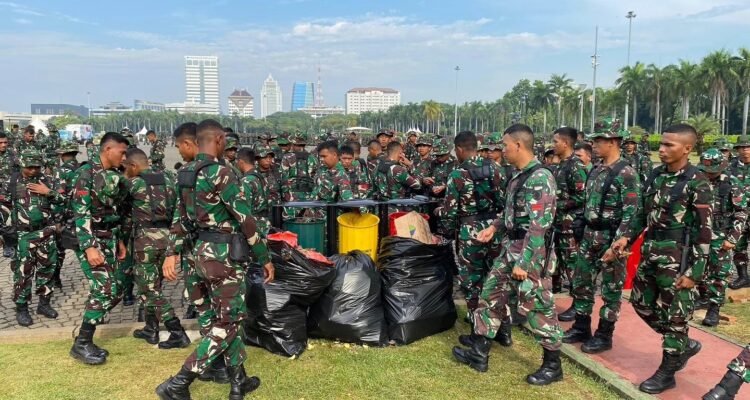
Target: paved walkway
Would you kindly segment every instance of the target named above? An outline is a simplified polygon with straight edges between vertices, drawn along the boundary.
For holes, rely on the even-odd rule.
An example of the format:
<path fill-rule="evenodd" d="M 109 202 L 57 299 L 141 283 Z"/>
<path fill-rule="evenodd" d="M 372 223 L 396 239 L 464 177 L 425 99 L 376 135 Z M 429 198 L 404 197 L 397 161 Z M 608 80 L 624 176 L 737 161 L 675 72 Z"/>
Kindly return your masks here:
<path fill-rule="evenodd" d="M 644 380 L 651 376 L 661 362 L 661 336 L 653 332 L 637 315 L 630 304 L 624 302 L 621 314 L 614 333 L 614 345 L 613 350 L 596 355 L 581 353 L 637 386 Z M 656 396 L 662 399 L 677 400 L 698 399 L 718 382 L 726 371 L 727 364 L 741 351 L 741 347 L 702 330 L 691 327 L 688 335 L 702 344 L 702 351 L 692 358 L 685 369 L 676 374 L 677 387 Z M 560 296 L 556 298 L 557 311 L 561 312 L 568 308 L 572 300 L 566 296 Z M 736 399 L 750 399 L 750 387 L 745 384 Z M 598 323 L 598 311 L 601 305 L 601 301 L 598 296 L 592 321 L 594 328 Z M 564 329 L 568 329 L 573 322 L 562 322 Z M 574 346 L 580 351 L 580 343 Z"/>

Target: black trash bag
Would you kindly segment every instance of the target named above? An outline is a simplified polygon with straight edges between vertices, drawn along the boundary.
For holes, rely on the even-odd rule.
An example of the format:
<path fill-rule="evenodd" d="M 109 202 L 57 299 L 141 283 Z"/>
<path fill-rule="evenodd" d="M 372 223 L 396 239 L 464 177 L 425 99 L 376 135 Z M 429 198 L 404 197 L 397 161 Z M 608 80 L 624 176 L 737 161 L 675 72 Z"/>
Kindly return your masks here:
<path fill-rule="evenodd" d="M 413 239 L 391 236 L 382 239 L 378 258 L 378 264 L 382 279 L 385 315 L 388 325 L 388 336 L 398 344 L 408 344 L 425 337 L 450 329 L 456 321 L 456 310 L 452 295 L 453 281 L 451 272 L 455 267 L 455 260 L 450 241 L 444 240 L 438 245 L 426 244 Z"/>
<path fill-rule="evenodd" d="M 306 319 L 308 307 L 319 298 L 335 277 L 335 267 L 308 258 L 285 242 L 268 241 L 275 270 L 275 280 L 264 285 L 262 269 L 257 266 L 249 268 L 246 278 L 247 288 L 246 300 L 248 311 L 245 323 L 245 343 L 264 348 L 273 353 L 285 356 L 299 355 L 305 350 L 307 343 L 307 332 Z"/>
<path fill-rule="evenodd" d="M 366 254 L 360 251 L 353 251 L 345 255 L 335 255 L 330 258 L 336 264 L 336 278 L 316 304 L 311 307 L 308 319 L 308 331 L 311 336 L 339 340 L 343 342 L 360 343 L 376 346 L 387 346 L 387 325 L 385 320 L 381 294 L 381 278 L 372 259 Z"/>

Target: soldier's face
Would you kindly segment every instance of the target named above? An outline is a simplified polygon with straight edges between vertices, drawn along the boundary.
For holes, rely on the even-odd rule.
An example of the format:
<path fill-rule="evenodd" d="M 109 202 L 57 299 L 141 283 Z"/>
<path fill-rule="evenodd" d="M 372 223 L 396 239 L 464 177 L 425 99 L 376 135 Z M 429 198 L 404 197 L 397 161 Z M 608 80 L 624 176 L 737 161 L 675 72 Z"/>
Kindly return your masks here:
<path fill-rule="evenodd" d="M 24 135 L 24 139 L 26 142 L 30 142 L 31 141 L 34 139 L 34 134 L 29 132 L 25 132 Z"/>
<path fill-rule="evenodd" d="M 232 148 L 230 149 L 226 149 L 224 152 L 224 156 L 226 159 L 230 161 L 234 161 L 236 158 L 236 149 Z"/>
<path fill-rule="evenodd" d="M 747 163 L 750 162 L 750 147 L 739 147 L 737 151 L 738 155 L 743 163 Z"/>
<path fill-rule="evenodd" d="M 372 157 L 377 157 L 382 151 L 381 147 L 380 146 L 372 145 L 368 147 L 368 154 Z"/>
<path fill-rule="evenodd" d="M 423 145 L 419 145 L 421 146 L 417 146 L 417 150 L 420 156 L 424 157 L 428 155 L 430 153 L 431 147 L 429 146 Z"/>
<path fill-rule="evenodd" d="M 6 151 L 8 144 L 8 139 L 6 138 L 0 138 L 0 152 L 2 152 Z"/>
<path fill-rule="evenodd" d="M 99 158 L 105 158 L 108 162 L 110 167 L 119 168 L 122 164 L 125 159 L 125 155 L 127 151 L 127 145 L 121 143 L 111 142 L 106 145 L 103 156 Z"/>
<path fill-rule="evenodd" d="M 632 153 L 635 151 L 636 145 L 636 144 L 632 142 L 629 142 L 624 145 L 624 148 L 627 153 Z"/>
<path fill-rule="evenodd" d="M 339 159 L 338 155 L 334 152 L 327 149 L 322 149 L 319 153 L 319 157 L 322 163 L 328 167 L 328 168 L 332 168 L 338 163 Z"/>
<path fill-rule="evenodd" d="M 491 159 L 496 162 L 498 162 L 502 161 L 502 150 L 491 150 L 490 153 Z"/>
<path fill-rule="evenodd" d="M 267 170 L 271 168 L 273 164 L 274 160 L 273 155 L 271 154 L 258 160 L 260 166 L 263 170 Z"/>
<path fill-rule="evenodd" d="M 582 149 L 579 149 L 574 151 L 575 155 L 586 165 L 590 164 L 591 160 L 591 159 L 590 155 L 586 151 Z"/>
<path fill-rule="evenodd" d="M 504 146 L 502 152 L 503 152 L 503 156 L 509 163 L 514 164 L 516 161 L 521 147 L 521 143 L 513 138 L 511 135 L 503 135 L 503 142 Z"/>
<path fill-rule="evenodd" d="M 147 138 L 150 143 L 154 143 L 156 140 L 156 135 L 151 135 L 151 134 L 147 136 Z"/>
<path fill-rule="evenodd" d="M 194 159 L 197 152 L 197 144 L 193 141 L 189 139 L 185 138 L 181 138 L 181 139 L 177 141 L 176 146 L 180 154 L 184 161 L 190 161 Z"/>
<path fill-rule="evenodd" d="M 665 164 L 673 164 L 687 158 L 693 146 L 690 140 L 690 135 L 682 135 L 674 133 L 664 133 L 662 136 L 659 149 L 659 159 Z"/>
<path fill-rule="evenodd" d="M 348 169 L 351 168 L 354 158 L 352 155 L 348 154 L 342 154 L 340 158 L 341 162 L 344 167 Z"/>
<path fill-rule="evenodd" d="M 390 142 L 390 138 L 386 135 L 379 135 L 377 139 L 380 144 L 383 148 L 387 147 L 388 143 Z"/>
<path fill-rule="evenodd" d="M 558 134 L 554 134 L 553 137 L 553 149 L 555 153 L 555 154 L 560 155 L 564 153 L 568 148 L 568 143 Z"/>
<path fill-rule="evenodd" d="M 409 142 L 413 144 L 416 144 L 417 138 L 417 136 L 413 135 L 409 137 Z"/>
<path fill-rule="evenodd" d="M 26 167 L 22 168 L 22 174 L 26 177 L 32 177 L 37 176 L 39 175 L 41 171 L 41 167 L 37 166 L 32 166 L 30 167 Z"/>

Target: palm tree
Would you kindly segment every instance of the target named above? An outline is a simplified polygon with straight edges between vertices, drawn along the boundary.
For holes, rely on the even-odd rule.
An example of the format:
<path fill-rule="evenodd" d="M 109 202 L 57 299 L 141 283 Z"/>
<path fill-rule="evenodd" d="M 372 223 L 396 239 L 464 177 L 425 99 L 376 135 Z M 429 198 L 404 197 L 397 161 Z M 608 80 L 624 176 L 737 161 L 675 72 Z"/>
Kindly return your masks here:
<path fill-rule="evenodd" d="M 712 117 L 717 118 L 721 121 L 723 131 L 724 122 L 726 113 L 726 107 L 725 103 L 728 96 L 728 85 L 732 72 L 733 65 L 730 53 L 725 50 L 720 50 L 709 54 L 702 60 L 701 67 L 701 74 L 703 79 L 708 82 L 709 88 L 712 98 L 712 106 L 711 113 Z"/>
<path fill-rule="evenodd" d="M 619 71 L 621 75 L 616 81 L 619 89 L 633 96 L 633 109 L 632 124 L 633 126 L 637 125 L 637 108 L 639 93 L 640 95 L 646 79 L 645 65 L 640 62 L 636 62 L 636 65 L 623 67 Z"/>
<path fill-rule="evenodd" d="M 695 94 L 696 88 L 699 86 L 697 85 L 699 66 L 686 60 L 679 60 L 679 65 L 671 67 L 671 73 L 672 79 L 671 83 L 681 100 L 682 119 L 685 120 L 689 117 L 691 99 Z"/>
<path fill-rule="evenodd" d="M 649 82 L 649 87 L 655 96 L 654 115 L 655 122 L 654 125 L 654 132 L 661 132 L 661 99 L 662 89 L 667 72 L 653 64 L 649 64 L 645 71 Z"/>
<path fill-rule="evenodd" d="M 427 125 L 426 130 L 430 129 L 429 128 L 429 122 L 433 121 L 437 122 L 438 128 L 437 126 L 438 131 L 437 134 L 439 134 L 439 120 L 441 112 L 440 105 L 436 101 L 430 100 L 423 103 L 423 115 L 427 121 Z"/>
<path fill-rule="evenodd" d="M 573 80 L 567 77 L 567 74 L 557 75 L 559 74 L 553 74 L 548 81 L 548 85 L 551 92 L 555 94 L 556 99 L 557 103 L 557 127 L 562 126 L 561 113 L 561 107 L 563 99 L 563 92 L 571 87 Z"/>
<path fill-rule="evenodd" d="M 714 134 L 718 133 L 721 127 L 720 123 L 714 118 L 702 112 L 701 114 L 688 118 L 685 122 L 694 127 L 698 135 L 696 150 L 698 154 L 702 154 L 703 150 L 703 144 L 705 135 Z"/>
<path fill-rule="evenodd" d="M 740 48 L 738 57 L 734 57 L 736 67 L 735 72 L 744 100 L 742 122 L 742 135 L 746 135 L 747 133 L 748 113 L 750 105 L 750 49 L 746 48 Z"/>
<path fill-rule="evenodd" d="M 554 101 L 551 88 L 543 82 L 539 80 L 533 81 L 531 92 L 531 96 L 529 100 L 530 105 L 537 111 L 541 110 L 543 113 L 543 133 L 546 133 L 547 129 L 547 109 L 552 101 Z"/>

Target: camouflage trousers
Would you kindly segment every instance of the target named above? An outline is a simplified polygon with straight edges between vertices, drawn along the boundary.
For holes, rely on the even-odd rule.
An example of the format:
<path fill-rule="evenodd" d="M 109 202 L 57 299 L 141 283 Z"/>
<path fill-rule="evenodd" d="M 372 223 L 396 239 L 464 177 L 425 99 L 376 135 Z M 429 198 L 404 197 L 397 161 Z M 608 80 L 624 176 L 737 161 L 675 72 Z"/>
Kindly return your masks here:
<path fill-rule="evenodd" d="M 627 272 L 624 260 L 618 259 L 610 263 L 601 262 L 601 258 L 610 246 L 613 238 L 610 231 L 595 231 L 586 227 L 573 273 L 573 290 L 574 304 L 577 314 L 586 315 L 592 315 L 595 298 L 597 276 L 602 273 L 601 294 L 603 305 L 599 312 L 600 318 L 612 322 L 617 322 L 621 307 L 622 291 Z"/>
<path fill-rule="evenodd" d="M 750 344 L 748 344 L 740 353 L 728 366 L 728 369 L 738 374 L 743 379 L 745 383 L 750 383 Z"/>
<path fill-rule="evenodd" d="M 555 236 L 555 251 L 557 258 L 557 268 L 552 273 L 553 276 L 563 276 L 567 277 L 568 281 L 572 282 L 574 278 L 573 273 L 576 263 L 578 248 L 572 233 L 562 233 L 558 232 Z"/>
<path fill-rule="evenodd" d="M 18 232 L 18 241 L 14 260 L 15 264 L 13 274 L 14 284 L 13 299 L 16 304 L 28 304 L 31 299 L 32 280 L 36 280 L 36 294 L 41 297 L 50 297 L 53 291 L 52 279 L 57 261 L 57 251 L 54 240 L 54 228 L 49 227 L 43 230 L 28 232 Z"/>
<path fill-rule="evenodd" d="M 196 249 L 196 273 L 207 284 L 210 294 L 211 308 L 216 315 L 215 320 L 210 329 L 184 363 L 184 367 L 196 373 L 203 373 L 217 357 L 223 356 L 227 366 L 237 366 L 242 364 L 246 358 L 244 344 L 239 334 L 242 321 L 246 315 L 245 292 L 246 288 L 244 280 L 245 274 L 243 266 L 228 259 L 228 244 L 217 244 L 198 241 Z"/>
<path fill-rule="evenodd" d="M 156 314 L 160 321 L 166 321 L 176 318 L 175 312 L 168 299 L 164 297 L 162 290 L 163 276 L 162 271 L 162 267 L 165 257 L 165 250 L 150 246 L 139 246 L 136 240 L 136 250 L 134 256 L 135 261 L 134 274 L 134 279 L 138 292 L 139 297 L 147 312 Z"/>
<path fill-rule="evenodd" d="M 747 269 L 748 265 L 748 239 L 750 235 L 750 232 L 746 229 L 741 235 L 737 242 L 735 247 L 733 250 L 733 263 L 737 270 L 743 269 Z"/>
<path fill-rule="evenodd" d="M 492 265 L 493 260 L 497 257 L 500 243 L 499 236 L 495 235 L 492 242 L 486 244 L 477 242 L 475 239 L 478 233 L 489 226 L 492 221 L 477 221 L 473 224 L 461 224 L 457 239 L 458 255 L 458 281 L 464 294 L 468 310 L 470 314 L 478 307 L 480 295 L 482 291 L 482 284 L 486 275 L 489 271 Z"/>
<path fill-rule="evenodd" d="M 671 241 L 654 241 L 645 240 L 641 250 L 643 256 L 636 274 L 630 300 L 636 312 L 642 320 L 648 324 L 654 331 L 663 335 L 662 347 L 665 352 L 680 354 L 684 352 L 688 338 L 688 322 L 692 317 L 694 306 L 693 289 L 675 289 L 675 282 L 679 276 L 681 253 L 681 245 Z"/>
<path fill-rule="evenodd" d="M 211 328 L 212 323 L 216 315 L 211 308 L 211 303 L 209 295 L 209 289 L 207 283 L 198 275 L 195 264 L 195 256 L 191 250 L 184 250 L 181 256 L 181 264 L 184 275 L 184 297 L 190 305 L 194 306 L 199 315 L 197 319 L 201 336 L 205 336 Z"/>
<path fill-rule="evenodd" d="M 702 298 L 706 298 L 712 303 L 721 306 L 725 303 L 725 291 L 732 267 L 732 260 L 731 251 L 721 250 L 723 240 L 712 241 L 706 267 L 706 278 L 698 284 L 698 290 Z"/>
<path fill-rule="evenodd" d="M 66 250 L 63 246 L 62 241 L 62 237 L 61 233 L 56 232 L 54 236 L 55 246 L 57 250 L 57 259 L 54 272 L 54 276 L 59 276 L 64 263 Z"/>
<path fill-rule="evenodd" d="M 118 263 L 119 272 L 122 277 L 122 285 L 118 288 L 123 292 L 134 285 L 134 269 L 135 265 L 134 250 L 133 252 L 134 246 L 130 246 L 132 238 L 126 241 L 127 251 L 126 258 Z"/>
<path fill-rule="evenodd" d="M 103 254 L 104 264 L 97 266 L 91 266 L 86 257 L 84 250 L 77 250 L 76 254 L 83 272 L 89 283 L 89 293 L 83 316 L 83 321 L 90 324 L 95 325 L 103 323 L 106 314 L 122 300 L 124 275 L 118 264 L 116 253 L 117 244 L 116 235 L 111 238 L 97 238 L 99 250 Z"/>
<path fill-rule="evenodd" d="M 501 249 L 500 255 L 496 258 L 490 271 L 484 281 L 478 308 L 474 312 L 474 333 L 490 338 L 495 338 L 502 321 L 509 315 L 509 307 L 511 295 L 515 292 L 518 300 L 518 314 L 526 315 L 531 332 L 537 342 L 550 351 L 560 349 L 563 334 L 558 322 L 551 290 L 551 279 L 547 277 L 541 278 L 542 265 L 533 265 L 528 271 L 528 276 L 526 280 L 520 281 L 513 279 L 511 275 L 515 263 L 512 256 L 505 249 Z M 554 265 L 554 256 L 550 262 Z"/>

